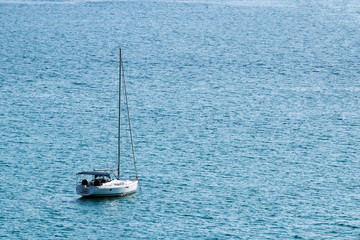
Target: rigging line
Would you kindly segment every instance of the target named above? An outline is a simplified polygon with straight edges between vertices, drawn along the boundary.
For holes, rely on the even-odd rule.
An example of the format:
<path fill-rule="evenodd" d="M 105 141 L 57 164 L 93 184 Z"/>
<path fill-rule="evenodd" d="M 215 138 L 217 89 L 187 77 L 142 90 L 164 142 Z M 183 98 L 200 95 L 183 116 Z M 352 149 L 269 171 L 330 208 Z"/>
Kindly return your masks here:
<path fill-rule="evenodd" d="M 122 64 L 121 47 L 118 49 L 120 50 L 119 61 L 119 91 L 118 108 L 118 118 L 119 116 L 118 123 L 118 167 L 117 169 L 118 175 L 117 177 L 119 181 L 120 179 L 120 129 L 121 105 L 121 80 Z"/>
<path fill-rule="evenodd" d="M 130 136 L 132 149 L 134 165 L 135 168 L 136 178 L 138 180 L 137 170 L 136 163 L 134 147 L 133 139 L 132 134 L 131 124 L 130 117 L 128 102 L 126 87 L 125 80 L 125 76 L 124 71 L 123 62 L 121 61 L 122 72 L 123 78 L 124 91 L 125 99 L 127 110 L 127 114 L 129 126 Z"/>

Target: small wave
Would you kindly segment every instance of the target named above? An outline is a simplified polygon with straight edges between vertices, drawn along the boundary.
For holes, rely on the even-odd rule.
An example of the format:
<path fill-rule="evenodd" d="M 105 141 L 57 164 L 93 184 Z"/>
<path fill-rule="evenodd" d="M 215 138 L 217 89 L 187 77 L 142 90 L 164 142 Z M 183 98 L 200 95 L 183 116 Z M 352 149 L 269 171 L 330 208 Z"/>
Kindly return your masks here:
<path fill-rule="evenodd" d="M 8 1 L 0 0 L 0 4 L 17 4 L 34 5 L 40 5 L 57 4 L 72 4 L 76 2 L 72 1 L 20 1 Z"/>
<path fill-rule="evenodd" d="M 60 1 L 61 0 L 53 1 L 25 1 L 21 0 L 17 1 L 17 0 L 12 1 L 0 0 L 0 4 L 16 4 L 35 5 L 48 5 L 52 4 L 57 5 L 64 5 L 77 4 L 81 4 L 91 2 L 111 2 L 111 0 L 76 0 L 70 1 L 72 0 Z"/>
<path fill-rule="evenodd" d="M 229 0 L 225 1 L 211 0 L 155 0 L 155 2 L 177 2 L 193 4 L 212 4 L 223 5 L 238 6 L 259 7 L 293 7 L 296 6 L 288 1 L 274 0 L 270 1 L 258 0 Z"/>
<path fill-rule="evenodd" d="M 360 226 L 356 226 L 346 223 L 338 223 L 337 225 L 341 227 L 345 227 L 353 229 L 359 229 L 360 227 Z"/>

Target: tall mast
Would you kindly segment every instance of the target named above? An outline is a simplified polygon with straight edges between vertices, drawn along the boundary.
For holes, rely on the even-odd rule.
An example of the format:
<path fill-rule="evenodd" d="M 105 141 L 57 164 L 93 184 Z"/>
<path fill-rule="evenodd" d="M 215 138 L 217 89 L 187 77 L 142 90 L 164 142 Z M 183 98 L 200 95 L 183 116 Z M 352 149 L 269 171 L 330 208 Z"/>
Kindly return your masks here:
<path fill-rule="evenodd" d="M 118 109 L 119 107 L 119 114 L 118 112 L 119 117 L 118 126 L 118 170 L 118 179 L 120 179 L 120 128 L 121 106 L 121 102 L 122 80 L 123 82 L 124 91 L 125 97 L 126 107 L 128 120 L 130 135 L 133 158 L 134 166 L 135 167 L 136 179 L 138 179 L 136 163 L 134 147 L 131 125 L 129 109 L 127 95 L 124 70 L 122 59 L 121 48 L 120 49 L 119 72 L 119 104 Z"/>
<path fill-rule="evenodd" d="M 121 80 L 122 66 L 122 62 L 121 49 L 120 47 L 119 64 L 119 92 L 118 109 L 118 165 L 117 172 L 118 172 L 117 176 L 120 181 L 120 125 L 121 107 Z"/>

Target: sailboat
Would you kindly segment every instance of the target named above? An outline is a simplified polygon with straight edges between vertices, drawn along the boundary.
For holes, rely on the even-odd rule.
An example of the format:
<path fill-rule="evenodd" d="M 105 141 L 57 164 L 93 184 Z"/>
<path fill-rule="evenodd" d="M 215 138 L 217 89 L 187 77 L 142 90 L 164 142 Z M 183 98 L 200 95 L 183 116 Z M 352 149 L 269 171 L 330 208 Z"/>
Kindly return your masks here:
<path fill-rule="evenodd" d="M 126 88 L 124 71 L 121 52 L 121 48 L 120 47 L 119 70 L 119 88 L 118 125 L 118 160 L 116 169 L 93 169 L 93 171 L 85 171 L 77 173 L 77 177 L 78 181 L 77 183 L 76 190 L 78 194 L 84 197 L 102 197 L 123 196 L 137 192 L 138 184 L 139 180 L 137 172 L 134 148 L 129 111 Z M 122 87 L 123 87 L 128 122 L 131 144 L 134 165 L 136 178 L 127 180 L 120 179 L 120 136 L 121 132 L 120 129 L 121 120 L 120 122 L 121 111 L 122 91 Z"/>

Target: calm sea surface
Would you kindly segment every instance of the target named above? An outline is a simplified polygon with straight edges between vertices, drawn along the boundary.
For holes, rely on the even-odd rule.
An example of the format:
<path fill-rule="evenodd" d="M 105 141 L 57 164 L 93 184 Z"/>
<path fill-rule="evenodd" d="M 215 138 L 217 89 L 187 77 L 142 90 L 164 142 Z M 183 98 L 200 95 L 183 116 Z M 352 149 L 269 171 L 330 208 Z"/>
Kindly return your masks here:
<path fill-rule="evenodd" d="M 12 1 L 0 0 L 0 238 L 7 239 L 324 239 L 360 239 L 360 2 L 353 0 L 271 0 L 112 1 Z M 141 191 L 128 197 L 87 200 L 79 198 L 75 191 L 77 171 L 114 167 L 117 159 L 117 104 L 118 46 L 122 46 Z M 129 152 L 124 148 L 123 177 L 134 175 Z"/>

